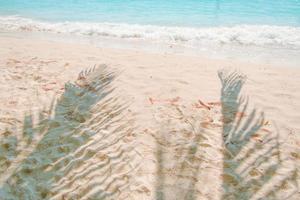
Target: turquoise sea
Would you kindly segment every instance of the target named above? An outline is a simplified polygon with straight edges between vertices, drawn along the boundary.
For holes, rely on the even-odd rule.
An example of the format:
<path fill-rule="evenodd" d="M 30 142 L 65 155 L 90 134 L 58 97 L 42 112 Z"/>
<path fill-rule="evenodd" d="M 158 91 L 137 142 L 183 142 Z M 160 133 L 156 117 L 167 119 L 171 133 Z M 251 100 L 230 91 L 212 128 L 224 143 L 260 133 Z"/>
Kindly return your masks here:
<path fill-rule="evenodd" d="M 189 26 L 193 27 L 212 26 L 217 26 L 246 24 L 259 25 L 257 24 L 269 25 L 300 26 L 300 0 L 0 0 L 0 15 L 16 15 L 28 18 L 36 19 L 54 22 L 69 21 L 94 22 L 128 23 L 131 24 L 146 24 L 168 26 Z"/>
<path fill-rule="evenodd" d="M 300 0 L 0 0 L 0 31 L 23 31 L 61 33 L 89 36 L 97 36 L 107 38 L 112 38 L 170 43 L 177 43 L 197 47 L 204 44 L 221 45 L 228 44 L 252 46 L 269 46 L 277 48 L 300 49 Z"/>

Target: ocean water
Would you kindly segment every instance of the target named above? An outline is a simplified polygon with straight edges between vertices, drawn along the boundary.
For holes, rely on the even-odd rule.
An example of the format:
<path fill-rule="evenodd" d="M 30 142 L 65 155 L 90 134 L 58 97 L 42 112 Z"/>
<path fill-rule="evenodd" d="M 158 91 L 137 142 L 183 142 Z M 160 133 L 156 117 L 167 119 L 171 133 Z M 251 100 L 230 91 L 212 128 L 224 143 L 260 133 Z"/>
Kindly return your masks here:
<path fill-rule="evenodd" d="M 18 15 L 23 17 L 55 22 L 69 21 L 92 22 L 101 22 L 139 24 L 170 26 L 208 27 L 215 26 L 222 26 L 246 24 L 256 25 L 260 24 L 265 25 L 300 26 L 300 0 L 0 0 L 0 15 Z"/>
<path fill-rule="evenodd" d="M 300 0 L 0 0 L 0 31 L 16 31 L 62 33 L 97 37 L 114 38 L 136 41 L 148 41 L 160 43 L 177 44 L 189 46 L 196 48 L 205 45 L 227 45 L 269 47 L 274 48 L 300 50 Z"/>

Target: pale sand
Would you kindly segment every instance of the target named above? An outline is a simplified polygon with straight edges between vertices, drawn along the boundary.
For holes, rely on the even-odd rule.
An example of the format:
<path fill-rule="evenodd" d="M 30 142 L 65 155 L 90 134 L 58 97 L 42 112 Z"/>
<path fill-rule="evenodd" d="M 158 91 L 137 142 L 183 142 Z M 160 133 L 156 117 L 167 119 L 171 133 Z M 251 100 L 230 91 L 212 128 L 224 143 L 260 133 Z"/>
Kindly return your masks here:
<path fill-rule="evenodd" d="M 90 199 L 104 189 L 107 199 L 187 199 L 186 194 L 191 194 L 191 189 L 195 184 L 195 199 L 220 199 L 223 193 L 222 180 L 232 188 L 236 187 L 231 177 L 223 174 L 223 158 L 226 154 L 222 147 L 222 134 L 226 128 L 222 129 L 223 117 L 221 111 L 221 91 L 222 85 L 217 73 L 221 70 L 235 71 L 247 77 L 240 95 L 249 97 L 247 110 L 243 113 L 239 112 L 237 118 L 242 118 L 247 123 L 252 124 L 264 112 L 263 124 L 250 139 L 254 142 L 263 143 L 260 134 L 279 134 L 280 147 L 286 159 L 276 172 L 270 175 L 271 181 L 264 182 L 261 190 L 255 193 L 254 199 L 266 195 L 270 190 L 279 191 L 275 186 L 283 176 L 290 177 L 290 172 L 299 167 L 300 127 L 300 69 L 283 66 L 272 66 L 189 56 L 166 54 L 153 54 L 140 51 L 101 48 L 85 45 L 8 37 L 0 37 L 0 66 L 1 70 L 0 83 L 0 131 L 3 132 L 7 129 L 17 132 L 16 127 L 22 127 L 24 114 L 33 113 L 40 109 L 48 109 L 54 97 L 59 97 L 64 91 L 64 84 L 69 81 L 74 82 L 81 71 L 99 64 L 106 64 L 109 70 L 117 73 L 117 78 L 111 84 L 116 88 L 111 95 L 119 97 L 124 104 L 128 102 L 129 106 L 121 120 L 132 120 L 134 128 L 131 137 L 123 140 L 120 148 L 124 146 L 124 153 L 129 152 L 130 146 L 135 149 L 128 161 L 117 156 L 117 163 L 122 161 L 123 165 L 111 170 L 101 171 L 100 167 L 91 172 L 86 168 L 99 162 L 98 158 L 83 158 L 88 165 L 81 164 L 54 186 L 49 185 L 49 189 L 59 199 L 81 198 Z M 113 158 L 120 150 L 115 146 L 111 135 L 97 142 L 109 145 L 107 150 L 99 150 L 100 154 L 113 159 L 104 165 L 114 168 Z M 300 197 L 294 182 L 280 187 L 284 192 L 278 195 L 294 194 L 293 199 Z M 256 177 L 263 166 L 259 165 L 257 170 L 247 172 Z M 195 151 L 191 156 L 183 157 L 185 151 Z M 242 162 L 238 170 L 246 166 L 248 162 Z M 243 193 L 241 188 L 231 193 Z M 1 185 L 6 179 L 1 174 Z M 78 172 L 83 175 L 72 179 Z M 207 139 L 197 137 L 203 133 Z M 127 170 L 126 166 L 131 166 L 133 170 Z M 293 178 L 300 184 L 299 177 Z M 260 154 L 269 156 L 262 150 Z M 253 109 L 258 111 L 251 115 Z M 266 165 L 272 163 L 270 158 Z M 108 179 L 102 179 L 106 174 Z M 272 157 L 277 153 L 271 152 Z M 278 200 L 285 196 L 278 196 Z M 250 160 L 247 165 L 252 165 Z M 202 141 L 200 145 L 198 139 Z M 250 142 L 245 144 L 250 146 Z M 92 148 L 97 148 L 97 144 Z M 298 166 L 293 164 L 298 162 Z"/>

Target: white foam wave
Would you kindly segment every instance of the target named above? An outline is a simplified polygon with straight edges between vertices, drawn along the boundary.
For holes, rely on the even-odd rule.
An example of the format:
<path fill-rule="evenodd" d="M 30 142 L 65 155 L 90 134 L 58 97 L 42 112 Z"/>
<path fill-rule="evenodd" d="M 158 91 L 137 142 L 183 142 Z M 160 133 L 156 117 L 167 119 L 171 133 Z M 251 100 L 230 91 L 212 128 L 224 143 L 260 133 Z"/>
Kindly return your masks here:
<path fill-rule="evenodd" d="M 191 28 L 185 27 L 168 27 L 148 25 L 115 24 L 113 23 L 95 23 L 73 22 L 62 22 L 56 23 L 44 22 L 16 16 L 9 16 L 5 17 L 0 17 L 0 30 L 5 31 L 32 31 L 58 33 L 65 33 L 81 35 L 101 36 L 119 38 L 136 39 L 177 43 L 196 44 L 210 42 L 221 44 L 231 44 L 267 46 L 300 48 L 300 27 L 279 26 L 261 25 L 242 25 L 230 27 Z"/>

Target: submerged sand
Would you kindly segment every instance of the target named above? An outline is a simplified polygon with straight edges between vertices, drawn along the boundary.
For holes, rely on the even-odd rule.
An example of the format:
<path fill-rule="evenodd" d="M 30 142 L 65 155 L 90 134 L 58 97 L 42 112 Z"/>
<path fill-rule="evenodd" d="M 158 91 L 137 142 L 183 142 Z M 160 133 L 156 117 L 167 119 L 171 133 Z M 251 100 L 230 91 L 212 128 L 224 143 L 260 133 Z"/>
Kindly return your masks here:
<path fill-rule="evenodd" d="M 54 123 L 27 145 L 20 142 L 16 144 L 18 151 L 8 155 L 9 150 L 1 149 L 2 162 L 6 163 L 0 175 L 1 194 L 11 195 L 17 199 L 34 199 L 41 196 L 56 199 L 233 199 L 299 199 L 299 185 L 300 109 L 300 69 L 283 66 L 273 66 L 264 64 L 181 55 L 103 48 L 97 48 L 90 45 L 77 44 L 11 37 L 0 37 L 0 66 L 1 70 L 0 85 L 0 129 L 1 137 L 14 134 L 21 142 L 25 132 L 31 132 L 40 120 L 36 113 L 41 112 L 47 115 L 54 99 L 58 99 L 53 115 Z M 81 71 L 92 67 L 101 68 L 100 64 L 106 64 L 105 74 L 98 70 L 85 73 L 103 77 L 104 82 L 113 78 L 108 84 L 115 90 L 106 89 L 100 92 L 107 92 L 106 98 L 94 99 L 93 95 L 100 95 L 88 87 L 90 97 L 86 99 L 78 97 L 90 83 L 83 83 L 79 75 Z M 69 116 L 67 112 L 60 114 L 60 106 L 75 105 L 71 110 L 77 109 L 79 113 L 88 112 L 79 118 L 61 119 L 60 116 Z M 74 145 L 72 138 L 58 137 L 70 132 L 75 135 L 79 132 L 84 139 Z M 95 133 L 86 138 L 82 134 L 81 125 Z M 35 171 L 35 175 L 23 173 L 25 163 L 27 168 Z M 40 165 L 25 160 L 37 160 L 42 159 Z M 26 122 L 28 116 L 32 122 L 28 129 Z M 64 149 L 66 144 L 73 144 L 72 149 Z M 39 153 L 44 148 L 50 150 L 45 154 Z M 50 162 L 44 157 L 53 153 Z M 31 176 L 40 180 L 29 181 Z M 19 191 L 10 187 L 22 187 Z M 91 104 L 91 108 L 87 106 L 85 100 Z M 70 127 L 65 124 L 76 123 Z"/>

